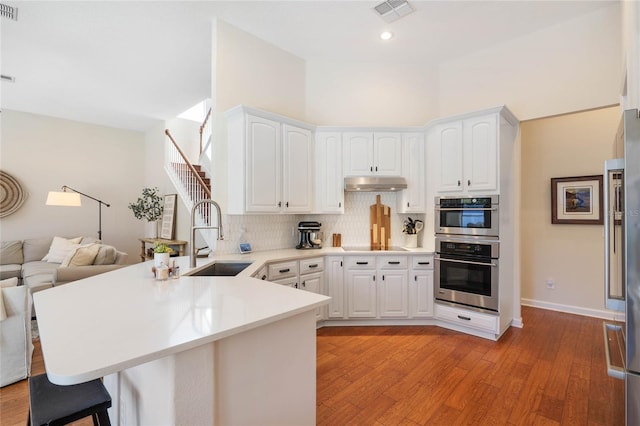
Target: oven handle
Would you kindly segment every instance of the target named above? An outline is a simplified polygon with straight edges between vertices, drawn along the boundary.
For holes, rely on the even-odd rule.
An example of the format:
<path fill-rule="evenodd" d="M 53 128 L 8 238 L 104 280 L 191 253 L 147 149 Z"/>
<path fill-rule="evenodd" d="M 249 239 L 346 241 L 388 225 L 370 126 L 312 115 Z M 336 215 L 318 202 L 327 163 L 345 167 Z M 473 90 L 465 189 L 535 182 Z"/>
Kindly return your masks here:
<path fill-rule="evenodd" d="M 442 258 L 438 256 L 437 255 L 434 259 L 438 261 L 442 261 L 458 263 L 477 265 L 484 266 L 488 266 L 497 267 L 498 265 L 494 263 L 487 263 L 470 261 L 456 260 L 457 259 Z"/>
<path fill-rule="evenodd" d="M 445 208 L 435 207 L 436 212 L 437 211 L 496 211 L 499 209 L 495 207 L 493 208 Z"/>

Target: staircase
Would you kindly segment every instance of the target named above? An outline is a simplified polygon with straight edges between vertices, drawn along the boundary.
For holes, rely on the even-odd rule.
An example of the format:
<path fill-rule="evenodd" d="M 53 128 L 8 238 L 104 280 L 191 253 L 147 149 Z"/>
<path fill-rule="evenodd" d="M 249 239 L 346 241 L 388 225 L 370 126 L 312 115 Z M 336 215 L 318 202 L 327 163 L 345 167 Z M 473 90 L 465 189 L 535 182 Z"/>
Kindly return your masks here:
<path fill-rule="evenodd" d="M 212 198 L 212 189 L 210 180 L 201 166 L 190 162 L 168 129 L 164 131 L 170 142 L 166 144 L 165 161 L 165 169 L 179 196 L 187 208 L 190 213 L 195 204 L 203 200 Z M 216 220 L 215 215 L 210 215 L 210 204 L 205 204 L 198 208 L 195 215 L 195 224 L 199 226 L 218 226 L 219 224 L 211 222 Z M 199 230 L 200 234 L 209 248 L 216 249 L 217 234 L 216 231 L 206 230 Z"/>

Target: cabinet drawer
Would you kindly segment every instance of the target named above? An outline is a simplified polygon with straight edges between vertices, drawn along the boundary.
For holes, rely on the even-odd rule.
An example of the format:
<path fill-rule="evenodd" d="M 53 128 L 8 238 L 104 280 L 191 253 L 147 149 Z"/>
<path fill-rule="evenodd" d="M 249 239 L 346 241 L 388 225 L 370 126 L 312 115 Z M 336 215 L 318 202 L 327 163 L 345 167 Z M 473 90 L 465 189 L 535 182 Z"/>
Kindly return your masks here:
<path fill-rule="evenodd" d="M 489 314 L 485 314 L 473 311 L 437 304 L 436 305 L 436 318 L 445 321 L 459 325 L 487 332 L 496 333 L 498 332 L 498 322 L 499 317 Z"/>
<path fill-rule="evenodd" d="M 417 270 L 433 269 L 433 255 L 423 255 L 419 256 L 411 256 L 412 269 Z"/>
<path fill-rule="evenodd" d="M 271 264 L 268 267 L 268 275 L 269 281 L 279 280 L 284 278 L 293 277 L 298 275 L 298 261 L 293 261 L 283 262 Z"/>
<path fill-rule="evenodd" d="M 379 256 L 377 260 L 379 269 L 408 269 L 408 260 L 407 256 Z"/>
<path fill-rule="evenodd" d="M 322 271 L 324 270 L 324 257 L 319 257 L 317 258 L 306 259 L 300 260 L 299 264 L 300 270 L 300 275 L 304 274 Z"/>
<path fill-rule="evenodd" d="M 348 269 L 376 269 L 376 261 L 375 256 L 347 256 L 346 259 L 346 265 Z"/>

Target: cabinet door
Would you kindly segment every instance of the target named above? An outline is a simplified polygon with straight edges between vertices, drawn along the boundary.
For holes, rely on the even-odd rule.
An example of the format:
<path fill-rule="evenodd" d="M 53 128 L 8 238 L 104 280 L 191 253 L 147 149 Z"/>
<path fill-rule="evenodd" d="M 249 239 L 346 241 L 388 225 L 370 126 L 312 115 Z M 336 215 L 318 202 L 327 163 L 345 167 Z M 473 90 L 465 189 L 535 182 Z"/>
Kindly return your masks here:
<path fill-rule="evenodd" d="M 284 124 L 283 126 L 284 154 L 284 166 L 283 170 L 284 190 L 282 211 L 295 213 L 306 212 L 310 212 L 312 205 L 312 181 L 313 177 L 312 154 L 312 143 L 311 132 L 307 130 Z"/>
<path fill-rule="evenodd" d="M 411 317 L 418 318 L 433 317 L 434 313 L 433 304 L 434 304 L 433 285 L 433 271 L 414 271 L 411 278 L 410 285 L 411 313 L 410 313 Z"/>
<path fill-rule="evenodd" d="M 347 132 L 343 134 L 343 158 L 344 164 L 343 166 L 344 176 L 361 176 L 373 174 L 374 161 L 373 154 L 373 133 L 367 132 Z"/>
<path fill-rule="evenodd" d="M 464 163 L 464 185 L 467 190 L 472 191 L 493 191 L 497 189 L 497 158 L 498 152 L 497 129 L 497 114 L 490 115 L 464 120 L 463 126 L 464 136 L 464 145 L 463 149 Z"/>
<path fill-rule="evenodd" d="M 435 157 L 432 163 L 436 169 L 436 187 L 438 192 L 458 192 L 463 190 L 462 181 L 462 136 L 462 123 L 458 121 L 435 126 L 433 135 L 435 147 Z"/>
<path fill-rule="evenodd" d="M 316 206 L 314 210 L 318 213 L 344 213 L 344 185 L 342 157 L 342 145 L 341 134 L 337 132 L 329 133 L 316 133 L 316 182 L 315 186 L 316 202 Z"/>
<path fill-rule="evenodd" d="M 342 318 L 346 317 L 345 304 L 344 274 L 343 267 L 343 257 L 329 256 L 326 259 L 325 269 L 326 277 L 326 283 L 327 294 L 331 299 L 328 306 L 329 307 L 328 318 Z"/>
<path fill-rule="evenodd" d="M 246 212 L 279 212 L 281 200 L 281 144 L 280 123 L 258 117 L 247 115 L 246 162 L 247 183 L 246 194 Z"/>
<path fill-rule="evenodd" d="M 312 292 L 319 294 L 324 294 L 324 284 L 323 275 L 322 271 L 317 273 L 307 274 L 300 276 L 300 282 L 299 287 L 300 289 Z M 316 321 L 324 320 L 325 316 L 325 305 L 320 307 L 316 308 Z"/>
<path fill-rule="evenodd" d="M 400 192 L 398 198 L 398 213 L 426 213 L 426 203 L 425 142 L 423 133 L 408 133 L 403 135 L 403 152 L 402 150 L 403 163 L 402 167 L 403 175 L 407 181 L 407 189 Z"/>
<path fill-rule="evenodd" d="M 380 294 L 379 298 L 380 308 L 380 317 L 391 318 L 408 317 L 408 294 L 407 271 L 387 271 L 379 272 L 379 282 Z"/>
<path fill-rule="evenodd" d="M 377 299 L 375 281 L 375 275 L 374 271 L 368 270 L 348 270 L 346 275 L 348 294 L 348 316 L 352 318 L 374 318 L 377 316 L 376 301 Z"/>
<path fill-rule="evenodd" d="M 398 176 L 402 175 L 402 135 L 399 133 L 393 133 L 382 132 L 378 133 L 374 133 L 374 153 L 373 174 L 383 176 Z"/>
<path fill-rule="evenodd" d="M 274 283 L 294 288 L 298 288 L 299 286 L 298 281 L 298 277 L 296 276 L 292 277 L 274 281 L 272 282 Z"/>

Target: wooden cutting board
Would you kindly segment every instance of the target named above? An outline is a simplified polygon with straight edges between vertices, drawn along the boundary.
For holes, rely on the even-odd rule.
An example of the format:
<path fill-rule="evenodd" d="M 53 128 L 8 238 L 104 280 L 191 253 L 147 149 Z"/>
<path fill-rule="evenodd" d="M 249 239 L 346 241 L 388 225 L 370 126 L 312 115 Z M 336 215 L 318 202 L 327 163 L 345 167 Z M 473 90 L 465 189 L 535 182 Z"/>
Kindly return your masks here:
<path fill-rule="evenodd" d="M 376 195 L 376 204 L 370 206 L 370 218 L 371 250 L 388 250 L 391 246 L 391 211 L 390 207 L 381 203 L 381 195 Z"/>

